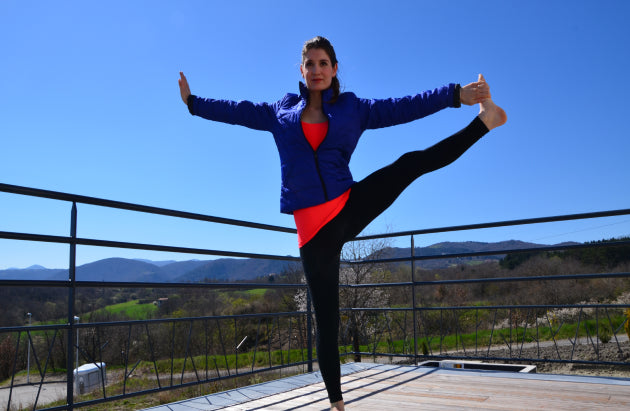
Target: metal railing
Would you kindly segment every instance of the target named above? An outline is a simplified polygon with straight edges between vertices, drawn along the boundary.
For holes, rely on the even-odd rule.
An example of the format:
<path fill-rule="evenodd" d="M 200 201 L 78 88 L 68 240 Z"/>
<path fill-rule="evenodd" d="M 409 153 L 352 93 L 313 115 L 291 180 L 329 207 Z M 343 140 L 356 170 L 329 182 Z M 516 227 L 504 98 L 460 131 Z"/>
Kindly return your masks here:
<path fill-rule="evenodd" d="M 77 288 L 150 288 L 222 290 L 229 289 L 245 290 L 258 288 L 273 289 L 294 289 L 305 288 L 305 284 L 238 283 L 178 283 L 81 281 L 76 279 L 76 245 L 216 256 L 291 261 L 300 261 L 295 257 L 148 244 L 111 241 L 77 237 L 77 203 L 228 225 L 295 234 L 294 229 L 121 202 L 5 184 L 0 184 L 0 192 L 71 202 L 69 237 L 0 231 L 0 239 L 65 244 L 69 245 L 69 281 L 39 280 L 0 280 L 0 287 L 56 287 L 68 289 L 68 310 L 66 324 L 22 327 L 0 327 L 0 338 L 10 335 L 16 336 L 9 342 L 14 343 L 11 376 L 7 398 L 7 409 L 11 409 L 15 378 L 20 351 L 22 346 L 35 347 L 34 338 L 45 339 L 43 358 L 38 357 L 37 350 L 33 350 L 39 388 L 33 405 L 35 410 L 43 384 L 51 382 L 46 376 L 50 374 L 49 363 L 55 350 L 65 347 L 66 391 L 66 404 L 45 409 L 71 409 L 129 397 L 249 375 L 304 365 L 308 371 L 313 371 L 312 325 L 309 304 L 306 310 L 284 313 L 268 313 L 230 316 L 217 316 L 130 321 L 96 322 L 76 324 L 75 302 Z M 102 385 L 102 398 L 76 401 L 74 380 L 75 352 L 85 363 L 102 364 L 107 346 L 105 333 L 111 337 L 113 328 L 128 330 L 117 347 L 124 347 L 124 369 L 121 394 L 108 395 L 105 388 L 106 371 L 100 369 Z M 136 355 L 152 363 L 155 376 L 156 388 L 129 391 L 133 372 L 143 361 L 130 358 L 131 346 L 142 340 L 144 352 Z M 241 329 L 254 318 L 257 322 L 254 345 L 248 344 L 249 352 L 253 352 L 253 363 L 243 372 L 243 363 L 239 364 L 241 342 L 237 341 Z M 207 331 L 210 321 L 214 324 L 215 335 L 218 331 L 219 340 L 201 346 L 193 330 L 203 323 Z M 86 330 L 92 335 L 95 349 L 89 352 L 76 343 L 78 330 Z M 150 329 L 161 335 L 167 334 L 171 342 L 168 347 L 159 349 Z M 260 347 L 264 336 L 269 360 L 267 366 L 256 365 L 260 355 Z M 176 354 L 184 358 L 178 383 L 174 380 Z M 195 359 L 201 354 L 205 357 L 204 370 L 200 375 Z M 170 358 L 170 366 L 164 371 L 158 361 L 158 356 Z M 188 334 L 184 339 L 176 330 L 188 325 Z M 270 360 L 273 347 L 275 355 L 280 354 L 280 362 Z M 223 368 L 217 365 L 217 353 L 223 357 Z M 274 337 L 269 333 L 279 330 L 281 322 L 284 330 Z M 189 376 L 188 366 L 192 366 L 194 377 Z M 260 331 L 264 320 L 267 334 Z M 229 361 L 228 356 L 234 356 L 234 366 Z M 186 347 L 183 353 L 179 352 L 181 347 Z M 210 357 L 214 364 L 207 362 Z M 27 344 L 22 343 L 25 336 Z M 299 358 L 295 359 L 297 349 Z"/>
<path fill-rule="evenodd" d="M 360 237 L 364 240 L 403 236 L 411 236 L 411 258 L 395 258 L 352 262 L 358 264 L 391 263 L 411 261 L 411 279 L 410 283 L 382 284 L 387 287 L 411 286 L 413 295 L 412 309 L 401 309 L 412 312 L 413 322 L 414 360 L 443 358 L 467 360 L 518 361 L 529 363 L 564 363 L 590 365 L 607 365 L 618 366 L 630 371 L 630 347 L 622 347 L 619 341 L 627 341 L 630 337 L 630 273 L 626 266 L 624 272 L 610 272 L 551 275 L 536 275 L 501 277 L 416 281 L 414 263 L 419 261 L 504 255 L 556 253 L 595 249 L 624 247 L 626 262 L 630 257 L 630 242 L 627 235 L 624 240 L 523 248 L 423 256 L 414 256 L 414 235 L 421 235 L 493 228 L 630 215 L 630 209 L 615 210 L 445 227 Z M 521 304 L 416 306 L 416 287 L 493 285 L 494 284 L 540 282 L 575 282 L 591 280 L 622 280 L 619 286 L 626 290 L 625 300 L 614 304 L 592 301 L 598 297 L 594 292 L 590 301 L 571 304 Z M 433 313 L 440 314 L 440 326 L 444 325 L 444 313 L 449 313 L 453 320 L 451 326 L 431 332 L 423 318 Z M 606 360 L 599 356 L 601 342 L 614 344 L 619 355 L 613 360 Z M 577 346 L 590 346 L 593 359 L 584 360 L 575 355 Z M 375 340 L 371 345 L 373 351 L 362 354 L 374 356 L 396 357 L 401 355 L 388 353 L 377 354 L 375 349 L 378 345 Z M 445 338 L 455 333 L 455 348 L 446 348 L 442 343 Z M 473 313 L 476 319 L 473 326 L 464 327 L 462 317 Z M 575 329 L 575 334 L 558 342 L 564 327 Z M 556 352 L 551 356 L 543 355 L 540 350 L 544 346 L 551 346 Z M 376 315 L 383 315 L 392 309 L 368 309 Z M 527 355 L 524 349 L 526 345 L 534 348 L 538 356 Z M 467 347 L 461 334 L 466 327 L 470 336 Z M 492 320 L 480 321 L 479 317 L 484 311 L 487 317 L 492 313 Z M 490 336 L 484 339 L 479 338 L 481 330 L 490 331 Z M 559 351 L 559 344 L 568 344 L 570 350 Z M 542 340 L 541 329 L 549 335 L 550 340 Z M 424 342 L 423 353 L 418 353 L 418 342 Z M 507 351 L 508 355 L 501 356 L 496 353 Z M 437 348 L 430 343 L 438 339 Z M 610 317 L 613 311 L 616 315 L 615 321 Z M 587 322 L 593 318 L 595 326 Z M 369 285 L 352 285 L 359 288 Z M 348 308 L 349 313 L 357 308 Z"/>
<path fill-rule="evenodd" d="M 71 409 L 229 379 L 246 378 L 245 384 L 256 379 L 258 374 L 286 370 L 301 372 L 313 370 L 313 331 L 308 293 L 303 291 L 306 301 L 305 307 L 299 311 L 143 320 L 75 323 L 77 290 L 97 288 L 208 290 L 245 290 L 249 289 L 306 290 L 303 283 L 170 283 L 82 281 L 76 279 L 76 245 L 228 257 L 250 258 L 299 262 L 297 257 L 103 240 L 77 237 L 77 203 L 290 234 L 297 233 L 294 229 L 5 184 L 0 184 L 0 192 L 70 202 L 70 236 L 60 236 L 0 231 L 0 239 L 63 244 L 69 247 L 68 281 L 36 280 L 0 280 L 2 287 L 53 287 L 67 290 L 67 318 L 65 324 L 0 327 L 0 342 L 11 355 L 10 382 L 4 387 L 7 409 L 18 406 L 13 393 L 21 387 L 16 382 L 27 346 L 34 359 L 37 382 L 28 386 L 38 388 L 32 408 L 52 410 Z M 630 241 L 619 241 L 422 256 L 416 256 L 414 237 L 429 234 L 629 215 L 629 209 L 418 230 L 359 237 L 358 242 L 394 237 L 409 237 L 412 253 L 407 257 L 344 261 L 344 267 L 355 267 L 367 264 L 386 265 L 391 268 L 409 264 L 409 281 L 342 284 L 339 290 L 358 293 L 369 290 L 380 290 L 386 294 L 408 294 L 408 302 L 404 304 L 341 308 L 341 356 L 370 356 L 375 361 L 396 359 L 416 362 L 440 358 L 539 363 L 561 363 L 630 367 L 628 348 L 623 337 L 629 320 L 624 311 L 630 307 L 630 302 L 518 303 L 492 302 L 470 304 L 467 299 L 442 299 L 438 305 L 426 298 L 430 293 L 451 288 L 503 287 L 507 284 L 557 284 L 611 281 L 613 286 L 630 288 L 630 272 L 575 273 L 459 278 L 439 279 L 429 270 L 420 270 L 415 266 L 427 260 L 452 259 L 528 253 L 560 253 L 586 249 L 630 247 Z M 78 395 L 74 381 L 75 355 L 98 368 L 100 388 L 89 395 Z M 61 377 L 49 369 L 65 368 L 65 404 L 41 408 L 39 397 L 43 385 Z M 604 339 L 617 346 L 618 359 L 599 358 Z M 142 368 L 153 382 L 138 388 L 134 372 Z M 586 360 L 573 354 L 582 346 L 590 347 L 595 356 Z M 557 356 L 541 355 L 544 347 L 553 347 Z M 103 364 L 121 364 L 117 369 L 102 369 Z M 51 361 L 63 357 L 63 367 Z M 559 347 L 567 344 L 571 348 L 567 353 Z M 435 277 L 417 279 L 418 273 Z M 80 329 L 83 340 L 75 344 Z"/>

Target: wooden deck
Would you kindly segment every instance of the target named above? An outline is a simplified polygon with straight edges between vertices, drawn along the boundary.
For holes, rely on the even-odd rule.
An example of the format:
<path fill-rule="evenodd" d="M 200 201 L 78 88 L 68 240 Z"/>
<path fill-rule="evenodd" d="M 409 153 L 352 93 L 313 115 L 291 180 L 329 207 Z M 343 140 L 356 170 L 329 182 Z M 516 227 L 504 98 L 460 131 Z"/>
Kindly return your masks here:
<path fill-rule="evenodd" d="M 364 411 L 379 410 L 504 410 L 630 410 L 630 379 L 502 372 L 455 370 L 425 367 L 387 365 L 366 363 L 351 363 L 342 365 L 342 385 L 347 409 Z M 152 408 L 151 411 L 236 410 L 329 410 L 329 405 L 320 373 L 315 372 L 197 398 Z"/>

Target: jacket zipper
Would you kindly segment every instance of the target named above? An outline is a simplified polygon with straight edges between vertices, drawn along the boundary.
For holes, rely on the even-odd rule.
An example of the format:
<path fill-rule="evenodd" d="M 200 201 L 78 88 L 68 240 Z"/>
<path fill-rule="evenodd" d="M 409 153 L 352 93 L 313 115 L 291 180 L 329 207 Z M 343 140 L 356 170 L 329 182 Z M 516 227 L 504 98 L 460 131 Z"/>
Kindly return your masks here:
<path fill-rule="evenodd" d="M 313 150 L 315 163 L 317 171 L 322 187 L 324 194 L 325 201 L 328 203 L 329 199 L 325 182 L 321 173 L 320 167 L 318 159 L 318 155 L 317 150 Z"/>
<path fill-rule="evenodd" d="M 321 142 L 317 149 L 318 150 L 313 150 L 314 159 L 317 172 L 319 177 L 323 192 L 326 203 L 329 201 L 329 198 L 325 182 L 323 177 L 321 171 L 318 158 L 318 152 L 319 148 L 325 141 L 328 134 L 328 129 L 324 138 Z M 302 134 L 306 142 L 310 148 L 310 144 L 303 131 L 303 130 L 300 124 L 300 130 L 302 130 Z M 328 127 L 330 127 L 330 120 L 328 120 Z M 301 111 L 299 117 L 301 122 Z M 326 115 L 325 111 L 323 115 Z"/>

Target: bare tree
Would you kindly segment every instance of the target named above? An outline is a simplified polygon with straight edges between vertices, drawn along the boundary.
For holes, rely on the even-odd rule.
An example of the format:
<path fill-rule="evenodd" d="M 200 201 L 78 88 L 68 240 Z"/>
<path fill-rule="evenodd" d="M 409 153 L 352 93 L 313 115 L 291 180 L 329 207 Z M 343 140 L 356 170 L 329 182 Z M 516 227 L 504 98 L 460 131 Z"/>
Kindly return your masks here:
<path fill-rule="evenodd" d="M 378 239 L 365 241 L 355 241 L 347 243 L 342 250 L 342 261 L 347 262 L 340 270 L 340 284 L 350 286 L 340 288 L 340 304 L 342 308 L 380 308 L 388 305 L 389 299 L 389 294 L 386 289 L 371 287 L 351 287 L 363 284 L 383 283 L 389 280 L 389 272 L 383 263 L 365 261 L 377 260 L 383 258 L 389 243 L 389 239 Z M 346 320 L 347 335 L 352 341 L 355 362 L 361 361 L 360 348 L 361 343 L 365 343 L 380 330 L 382 321 L 378 321 L 379 315 L 369 311 L 353 311 L 348 315 L 342 316 L 342 324 Z"/>

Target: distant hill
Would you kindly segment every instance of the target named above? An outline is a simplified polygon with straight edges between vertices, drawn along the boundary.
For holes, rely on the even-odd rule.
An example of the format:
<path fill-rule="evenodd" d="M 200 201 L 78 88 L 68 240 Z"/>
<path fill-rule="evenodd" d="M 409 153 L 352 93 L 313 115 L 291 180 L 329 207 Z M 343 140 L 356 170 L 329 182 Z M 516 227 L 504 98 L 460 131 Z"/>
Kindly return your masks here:
<path fill-rule="evenodd" d="M 415 256 L 419 257 L 423 256 L 444 255 L 466 253 L 489 252 L 502 250 L 543 247 L 547 245 L 541 244 L 531 243 L 515 240 L 497 242 L 491 243 L 467 241 L 469 242 L 444 242 L 438 243 L 425 247 L 415 247 Z M 452 258 L 447 258 L 417 261 L 416 265 L 423 268 L 431 269 L 444 268 L 456 264 L 460 264 L 464 261 L 498 261 L 505 257 L 505 253 L 493 255 L 474 257 Z M 410 256 L 411 248 L 387 248 L 384 253 L 382 258 L 404 258 Z"/>
<path fill-rule="evenodd" d="M 197 282 L 206 279 L 219 279 L 231 281 L 236 281 L 253 279 L 274 274 L 279 274 L 289 266 L 296 263 L 289 261 L 280 261 L 256 259 L 233 259 L 225 258 L 204 262 L 206 263 L 178 277 L 176 281 L 187 282 Z"/>
<path fill-rule="evenodd" d="M 254 259 L 245 259 L 225 258 L 204 261 L 194 260 L 177 262 L 169 261 L 154 262 L 147 260 L 116 258 L 109 258 L 77 267 L 77 280 L 84 281 L 149 282 L 189 282 L 212 281 L 245 281 L 280 273 L 295 262 Z M 530 248 L 546 246 L 545 245 L 512 240 L 494 243 L 474 242 L 444 242 L 425 247 L 416 247 L 415 256 L 442 255 L 446 254 L 493 251 L 503 249 Z M 47 269 L 40 266 L 32 266 L 26 269 L 14 269 L 0 270 L 0 279 L 47 280 L 66 280 L 68 276 L 68 269 Z M 473 258 L 452 258 L 418 261 L 417 266 L 425 268 L 442 268 L 469 261 L 501 260 L 505 255 L 490 255 Z M 401 258 L 410 256 L 410 248 L 387 248 L 382 258 Z"/>
<path fill-rule="evenodd" d="M 45 269 L 47 268 L 35 269 L 30 268 L 20 269 L 10 268 L 12 269 L 0 270 L 0 280 L 64 280 L 68 278 L 68 270 L 64 269 Z"/>
<path fill-rule="evenodd" d="M 37 270 L 46 269 L 46 268 L 40 265 L 33 265 L 31 266 L 26 268 L 26 270 Z"/>
<path fill-rule="evenodd" d="M 292 262 L 254 259 L 221 259 L 205 261 L 195 260 L 176 262 L 170 262 L 165 265 L 155 264 L 146 260 L 142 260 L 118 258 L 108 258 L 84 265 L 78 266 L 76 270 L 76 279 L 80 281 L 146 282 L 184 282 L 217 281 L 238 281 L 251 280 L 271 274 L 279 274 Z M 67 269 L 42 269 L 29 268 L 25 269 L 14 269 L 0 270 L 0 280 L 67 280 L 69 275 Z"/>
<path fill-rule="evenodd" d="M 161 267 L 170 264 L 178 262 L 174 260 L 159 261 L 155 261 L 143 259 L 134 259 L 134 260 L 143 262 L 155 265 Z"/>
<path fill-rule="evenodd" d="M 169 282 L 168 276 L 164 273 L 160 267 L 146 262 L 136 260 L 120 258 L 110 258 L 87 264 L 77 267 L 76 274 L 77 280 L 88 281 L 111 281 L 115 282 L 122 281 L 159 282 Z"/>
<path fill-rule="evenodd" d="M 208 263 L 208 261 L 192 260 L 188 260 L 190 261 L 174 262 L 167 265 L 162 266 L 162 270 L 168 273 L 170 278 L 176 279 L 194 270 L 199 267 L 204 265 Z"/>

